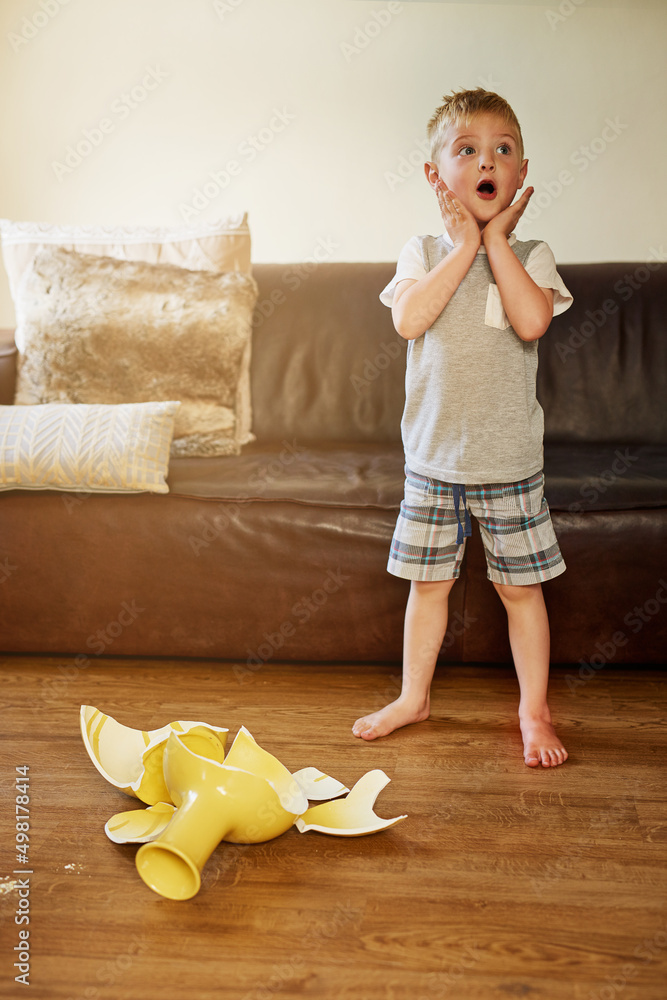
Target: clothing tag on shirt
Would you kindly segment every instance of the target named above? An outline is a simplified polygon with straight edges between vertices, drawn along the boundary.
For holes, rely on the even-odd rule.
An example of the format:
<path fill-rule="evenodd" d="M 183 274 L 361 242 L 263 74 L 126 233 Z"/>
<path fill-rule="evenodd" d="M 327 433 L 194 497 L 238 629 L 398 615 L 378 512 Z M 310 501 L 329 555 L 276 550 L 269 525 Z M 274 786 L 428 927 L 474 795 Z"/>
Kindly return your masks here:
<path fill-rule="evenodd" d="M 500 329 L 506 329 L 511 325 L 504 310 L 499 290 L 496 284 L 490 283 L 488 291 L 485 314 L 485 325 Z"/>

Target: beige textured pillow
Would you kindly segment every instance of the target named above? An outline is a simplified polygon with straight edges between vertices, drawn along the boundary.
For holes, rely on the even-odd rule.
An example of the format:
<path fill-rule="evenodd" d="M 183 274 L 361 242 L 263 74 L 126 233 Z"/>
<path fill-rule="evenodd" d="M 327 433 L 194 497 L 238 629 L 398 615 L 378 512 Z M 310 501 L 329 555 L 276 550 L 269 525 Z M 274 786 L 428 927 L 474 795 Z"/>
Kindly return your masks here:
<path fill-rule="evenodd" d="M 178 401 L 116 405 L 80 405 L 50 404 L 34 406 L 0 406 L 0 490 L 23 489 L 116 493 L 133 492 L 169 493 L 166 478 L 175 415 L 180 405 Z"/>
<path fill-rule="evenodd" d="M 39 250 L 57 246 L 87 254 L 154 263 L 169 263 L 195 270 L 208 270 L 219 273 L 234 270 L 251 273 L 250 238 L 246 212 L 223 219 L 188 227 L 115 227 L 60 225 L 0 219 L 0 235 L 5 266 L 8 276 L 12 298 L 16 304 L 20 282 Z M 23 345 L 17 330 L 17 347 L 22 351 Z"/>
<path fill-rule="evenodd" d="M 238 454 L 242 445 L 252 440 L 249 374 L 253 308 L 258 294 L 253 277 L 237 271 L 220 274 L 177 267 L 91 256 L 58 248 L 38 251 L 20 286 L 17 302 L 17 320 L 25 347 L 19 361 L 15 403 L 23 405 L 53 402 L 88 403 L 119 403 L 178 399 L 182 402 L 175 423 L 172 455 L 197 456 Z"/>

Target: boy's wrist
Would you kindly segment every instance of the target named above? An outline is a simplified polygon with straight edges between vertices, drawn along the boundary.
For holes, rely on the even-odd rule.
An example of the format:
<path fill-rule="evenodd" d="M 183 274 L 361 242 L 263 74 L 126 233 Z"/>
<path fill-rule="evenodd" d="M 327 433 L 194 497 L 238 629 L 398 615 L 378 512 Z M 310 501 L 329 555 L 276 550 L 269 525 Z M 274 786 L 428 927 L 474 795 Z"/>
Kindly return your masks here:
<path fill-rule="evenodd" d="M 485 229 L 482 234 L 482 240 L 486 248 L 495 247 L 509 246 L 509 238 L 507 234 L 501 231 L 489 230 Z"/>
<path fill-rule="evenodd" d="M 477 241 L 473 238 L 469 238 L 462 242 L 453 244 L 453 250 L 468 251 L 476 254 L 481 245 L 481 236 L 478 236 Z"/>

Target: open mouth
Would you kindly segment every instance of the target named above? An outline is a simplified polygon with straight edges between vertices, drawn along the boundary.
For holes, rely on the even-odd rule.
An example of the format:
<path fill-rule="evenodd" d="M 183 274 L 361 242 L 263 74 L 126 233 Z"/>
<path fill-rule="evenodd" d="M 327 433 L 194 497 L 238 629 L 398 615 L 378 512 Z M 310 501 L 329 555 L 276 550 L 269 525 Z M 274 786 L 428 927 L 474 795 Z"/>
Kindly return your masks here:
<path fill-rule="evenodd" d="M 477 193 L 481 198 L 488 199 L 496 198 L 496 188 L 493 181 L 486 179 L 479 182 L 476 189 Z"/>

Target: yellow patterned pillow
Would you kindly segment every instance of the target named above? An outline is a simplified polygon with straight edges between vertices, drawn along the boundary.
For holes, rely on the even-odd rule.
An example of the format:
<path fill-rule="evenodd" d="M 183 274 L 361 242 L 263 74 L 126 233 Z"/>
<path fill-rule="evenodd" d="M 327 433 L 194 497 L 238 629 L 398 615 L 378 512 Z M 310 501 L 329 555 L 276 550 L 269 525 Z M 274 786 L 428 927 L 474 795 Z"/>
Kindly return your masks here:
<path fill-rule="evenodd" d="M 109 493 L 144 492 L 169 493 L 166 479 L 175 415 L 180 405 L 179 401 L 122 404 L 65 404 L 53 403 L 36 405 L 0 406 L 0 490 L 23 489 L 86 491 Z"/>

